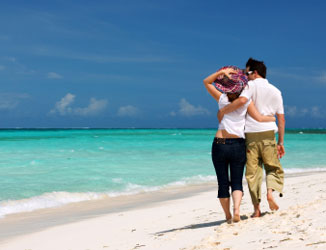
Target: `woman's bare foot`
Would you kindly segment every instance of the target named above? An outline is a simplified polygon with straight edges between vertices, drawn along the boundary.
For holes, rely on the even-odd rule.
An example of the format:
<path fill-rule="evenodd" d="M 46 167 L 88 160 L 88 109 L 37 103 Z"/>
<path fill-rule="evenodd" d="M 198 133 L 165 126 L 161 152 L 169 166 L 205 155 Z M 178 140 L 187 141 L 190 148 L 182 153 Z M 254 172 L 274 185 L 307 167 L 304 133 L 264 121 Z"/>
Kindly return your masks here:
<path fill-rule="evenodd" d="M 226 215 L 226 220 L 227 224 L 231 224 L 232 222 L 232 216 L 233 215 L 230 214 Z"/>
<path fill-rule="evenodd" d="M 239 222 L 240 220 L 240 214 L 239 209 L 234 209 L 233 212 L 233 222 Z"/>
<path fill-rule="evenodd" d="M 233 222 L 237 223 L 238 222 L 240 221 L 240 216 L 241 215 L 237 214 L 233 216 Z"/>
<path fill-rule="evenodd" d="M 230 212 L 228 212 L 225 214 L 226 220 L 226 221 L 229 225 L 231 221 L 232 223 L 232 216 Z"/>

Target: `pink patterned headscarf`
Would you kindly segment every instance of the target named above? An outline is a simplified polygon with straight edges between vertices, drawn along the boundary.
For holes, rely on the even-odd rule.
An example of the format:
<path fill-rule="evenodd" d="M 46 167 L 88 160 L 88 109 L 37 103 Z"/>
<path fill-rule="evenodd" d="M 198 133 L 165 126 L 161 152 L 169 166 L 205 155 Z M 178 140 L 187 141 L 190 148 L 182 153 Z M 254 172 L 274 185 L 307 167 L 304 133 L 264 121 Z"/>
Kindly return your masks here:
<path fill-rule="evenodd" d="M 216 87 L 222 91 L 226 93 L 240 93 L 248 83 L 248 79 L 243 70 L 235 66 L 225 66 L 218 70 L 219 71 L 223 69 L 230 68 L 234 69 L 237 72 L 234 74 L 230 74 L 231 78 L 228 78 L 228 77 L 224 75 L 220 75 L 214 82 Z"/>

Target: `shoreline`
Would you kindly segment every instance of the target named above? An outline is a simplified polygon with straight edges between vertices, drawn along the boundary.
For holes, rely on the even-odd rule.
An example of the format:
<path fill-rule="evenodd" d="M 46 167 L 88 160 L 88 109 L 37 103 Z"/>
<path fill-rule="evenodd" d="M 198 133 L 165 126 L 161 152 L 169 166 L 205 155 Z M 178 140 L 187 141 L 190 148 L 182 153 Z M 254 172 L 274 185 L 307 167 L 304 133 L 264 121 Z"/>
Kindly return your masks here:
<path fill-rule="evenodd" d="M 123 195 L 115 197 L 109 197 L 102 199 L 78 202 L 66 204 L 58 207 L 44 208 L 35 210 L 28 212 L 15 213 L 6 215 L 4 218 L 0 218 L 0 245 L 3 240 L 22 235 L 39 231 L 52 227 L 71 223 L 97 217 L 103 215 L 122 212 L 156 206 L 160 203 L 190 197 L 197 194 L 214 190 L 217 190 L 217 184 L 214 182 L 206 182 L 204 183 L 187 185 L 179 187 L 169 187 L 155 191 L 143 192 L 131 195 Z"/>
<path fill-rule="evenodd" d="M 22 233 L 13 237 L 8 237 L 0 242 L 0 249 L 13 250 L 29 249 L 38 250 L 48 250 L 69 249 L 73 250 L 86 249 L 97 250 L 101 249 L 126 250 L 136 249 L 147 250 L 182 250 L 239 249 L 264 249 L 275 248 L 287 250 L 292 249 L 323 249 L 326 245 L 326 209 L 324 205 L 326 200 L 326 172 L 320 172 L 296 176 L 286 176 L 284 198 L 274 195 L 276 201 L 280 207 L 280 211 L 270 213 L 266 199 L 261 200 L 262 218 L 250 218 L 252 211 L 252 206 L 246 185 L 244 189 L 245 193 L 241 205 L 241 219 L 240 223 L 227 224 L 220 206 L 216 198 L 216 183 L 211 187 L 215 190 L 203 189 L 196 193 L 191 189 L 187 194 L 175 189 L 164 198 L 156 192 L 153 197 L 158 200 L 142 203 L 137 206 L 109 213 L 95 214 L 86 214 L 74 221 L 67 217 L 67 208 L 56 209 L 54 218 L 49 217 L 50 211 L 46 211 L 30 214 L 31 224 L 24 224 L 24 220 L 18 225 L 11 229 Z M 64 223 L 58 224 L 51 221 L 60 217 L 67 219 Z M 28 232 L 23 230 L 32 225 L 39 228 Z M 84 207 L 71 208 L 72 215 Z M 40 223 L 53 224 L 52 226 L 40 228 Z M 94 208 L 101 210 L 98 203 L 93 204 Z M 267 194 L 263 184 L 263 197 Z M 172 193 L 173 199 L 168 199 Z M 135 200 L 140 201 L 136 196 Z"/>
<path fill-rule="evenodd" d="M 11 212 L 6 212 L 0 216 L 0 222 L 8 217 L 17 216 L 15 215 L 33 213 L 38 211 L 47 210 L 53 210 L 71 206 L 75 204 L 101 203 L 105 203 L 105 201 L 112 201 L 115 207 L 118 208 L 117 204 L 123 200 L 124 198 L 133 197 L 135 196 L 140 198 L 142 197 L 146 199 L 146 196 L 150 197 L 150 194 L 170 192 L 170 191 L 175 189 L 180 191 L 182 193 L 187 193 L 187 187 L 202 189 L 207 185 L 213 185 L 218 183 L 214 180 L 210 180 L 216 178 L 216 176 L 204 176 L 207 180 L 192 181 L 186 183 L 179 184 L 179 180 L 174 182 L 165 184 L 161 186 L 145 187 L 144 186 L 144 190 L 136 191 L 125 191 L 117 192 L 116 195 L 114 191 L 110 191 L 115 195 L 112 195 L 108 192 L 89 192 L 79 193 L 77 192 L 71 193 L 63 191 L 61 192 L 52 192 L 55 193 L 65 193 L 73 195 L 83 194 L 91 196 L 96 196 L 99 198 L 83 199 L 79 201 L 74 201 L 72 200 L 63 204 L 34 208 L 32 209 L 28 208 L 29 204 L 27 204 L 35 198 L 43 200 L 43 195 L 52 194 L 51 192 L 42 194 L 32 197 L 19 200 L 14 200 L 2 201 L 3 203 L 7 202 L 11 205 L 16 202 L 21 204 L 17 205 L 28 207 L 25 211 Z M 312 174 L 317 173 L 321 173 L 326 172 L 326 168 L 314 168 L 312 169 L 303 169 L 303 171 L 299 171 L 297 168 L 293 173 L 290 168 L 285 170 L 285 176 L 286 178 Z M 202 178 L 202 175 L 190 177 L 194 180 L 197 178 Z M 245 178 L 243 178 L 243 185 L 247 185 Z M 6 206 L 0 203 L 4 207 L 7 209 Z M 0 234 L 0 241 L 1 239 L 1 232 Z M 152 201 L 156 201 L 155 199 Z M 25 201 L 24 203 L 21 201 Z M 112 210 L 110 207 L 110 211 Z"/>
<path fill-rule="evenodd" d="M 216 201 L 217 189 L 217 182 L 206 183 L 189 185 L 180 187 L 170 187 L 165 189 L 128 196 L 122 196 L 100 200 L 86 201 L 68 204 L 60 207 L 40 209 L 35 211 L 8 215 L 4 218 L 0 219 L 0 245 L 11 241 L 11 240 L 23 238 L 27 235 L 32 235 L 56 228 L 63 227 L 79 223 L 87 223 L 87 221 L 94 220 L 107 216 L 113 216 L 117 217 L 119 214 L 132 213 L 136 211 L 149 210 L 155 210 L 165 206 L 166 203 L 172 204 L 179 203 L 183 200 L 191 200 L 203 196 L 209 195 L 210 202 L 215 203 L 215 210 L 220 210 L 219 205 Z M 310 176 L 313 178 L 320 176 L 326 176 L 326 171 L 308 172 L 285 175 L 285 180 L 289 180 L 290 184 L 294 180 L 302 179 L 311 180 Z M 244 199 L 250 199 L 246 182 L 244 179 L 244 190 L 245 192 Z M 221 219 L 219 223 L 223 223 L 223 213 L 220 211 Z M 288 192 L 285 185 L 285 197 Z M 279 198 L 282 200 L 287 198 Z"/>

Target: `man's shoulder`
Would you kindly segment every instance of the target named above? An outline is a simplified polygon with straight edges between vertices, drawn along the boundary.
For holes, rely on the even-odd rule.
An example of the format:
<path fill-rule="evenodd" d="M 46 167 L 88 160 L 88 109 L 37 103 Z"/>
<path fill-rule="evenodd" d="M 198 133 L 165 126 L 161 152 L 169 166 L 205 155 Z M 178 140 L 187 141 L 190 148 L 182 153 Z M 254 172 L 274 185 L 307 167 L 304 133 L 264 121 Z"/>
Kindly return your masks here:
<path fill-rule="evenodd" d="M 260 79 L 256 79 L 252 81 L 249 81 L 248 83 L 249 85 L 249 82 L 253 82 L 248 86 L 257 86 L 258 88 L 263 87 L 265 90 L 273 92 L 281 95 L 281 91 L 275 86 L 266 79 L 262 78 L 258 78 Z"/>
<path fill-rule="evenodd" d="M 272 84 L 266 79 L 267 83 L 269 87 L 270 88 L 274 91 L 280 94 L 281 94 L 281 92 L 276 86 Z"/>
<path fill-rule="evenodd" d="M 255 85 L 255 80 L 249 80 L 248 82 L 248 86 Z"/>

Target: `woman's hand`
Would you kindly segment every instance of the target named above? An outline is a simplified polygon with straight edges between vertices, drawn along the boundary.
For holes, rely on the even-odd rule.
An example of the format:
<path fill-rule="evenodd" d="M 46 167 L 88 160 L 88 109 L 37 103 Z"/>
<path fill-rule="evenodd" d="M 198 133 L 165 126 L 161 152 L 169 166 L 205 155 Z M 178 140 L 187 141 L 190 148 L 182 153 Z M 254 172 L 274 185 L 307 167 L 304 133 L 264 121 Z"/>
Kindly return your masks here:
<path fill-rule="evenodd" d="M 273 115 L 267 115 L 268 118 L 269 116 L 272 120 L 272 122 L 275 122 L 276 120 L 275 116 Z"/>
<path fill-rule="evenodd" d="M 220 91 L 215 88 L 216 87 L 211 84 L 218 78 L 219 74 L 223 74 L 220 72 L 214 72 L 214 73 L 210 75 L 203 80 L 203 82 L 207 90 L 214 99 L 218 102 L 219 102 L 220 96 L 223 94 Z"/>
<path fill-rule="evenodd" d="M 215 72 L 204 79 L 203 82 L 205 86 L 208 91 L 213 97 L 218 103 L 219 101 L 219 99 L 222 93 L 213 86 L 212 83 L 222 74 L 230 78 L 232 74 L 236 74 L 237 72 L 236 70 L 229 68 L 225 68 L 227 69 L 220 70 L 217 72 Z"/>
<path fill-rule="evenodd" d="M 223 74 L 229 78 L 231 78 L 232 73 L 233 74 L 236 74 L 237 72 L 237 71 L 231 68 L 225 68 L 227 69 L 223 69 L 219 71 L 218 72 L 218 73 Z"/>
<path fill-rule="evenodd" d="M 251 101 L 247 109 L 248 112 L 250 116 L 256 120 L 256 121 L 261 122 L 275 122 L 276 120 L 274 115 L 270 115 L 266 116 L 262 115 L 261 114 L 257 109 L 253 102 Z"/>
<path fill-rule="evenodd" d="M 220 108 L 217 114 L 217 117 L 220 124 L 224 116 L 223 107 L 221 110 Z"/>

